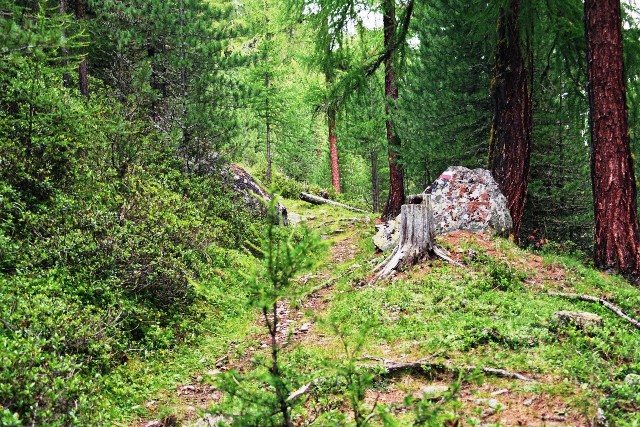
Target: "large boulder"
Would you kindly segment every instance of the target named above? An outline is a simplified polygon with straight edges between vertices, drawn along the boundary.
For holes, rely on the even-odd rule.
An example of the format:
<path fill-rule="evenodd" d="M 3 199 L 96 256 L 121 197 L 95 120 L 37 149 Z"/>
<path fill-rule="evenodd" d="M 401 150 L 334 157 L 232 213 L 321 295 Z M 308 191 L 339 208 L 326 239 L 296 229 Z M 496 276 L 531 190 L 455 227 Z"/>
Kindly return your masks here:
<path fill-rule="evenodd" d="M 505 236 L 509 234 L 513 226 L 506 199 L 488 170 L 482 169 L 471 170 L 460 166 L 449 167 L 423 192 L 430 195 L 435 221 L 436 233 L 440 234 L 457 230 L 469 230 L 475 232 L 482 232 L 486 231 L 499 235 Z"/>
<path fill-rule="evenodd" d="M 221 176 L 223 187 L 232 194 L 235 202 L 241 205 L 246 209 L 256 215 L 266 217 L 267 213 L 267 203 L 271 200 L 271 196 L 263 184 L 244 169 L 238 165 L 226 163 L 217 153 L 208 153 L 193 159 L 185 164 L 185 168 L 190 172 L 203 176 L 212 175 Z M 279 221 L 283 223 L 288 226 L 287 213 L 286 209 L 282 204 L 278 203 L 276 208 Z"/>
<path fill-rule="evenodd" d="M 433 211 L 436 235 L 458 230 L 469 230 L 475 232 L 488 232 L 498 235 L 507 236 L 512 230 L 512 221 L 508 208 L 506 199 L 488 170 L 482 169 L 471 170 L 460 166 L 449 167 L 422 193 L 429 196 Z M 399 222 L 399 217 L 376 226 L 378 232 L 373 238 L 374 245 L 379 249 L 386 252 L 394 248 L 398 240 L 398 226 Z"/>
<path fill-rule="evenodd" d="M 250 211 L 265 216 L 267 215 L 266 202 L 271 201 L 271 196 L 262 183 L 260 182 L 249 173 L 238 165 L 230 164 L 223 168 L 221 172 L 224 184 L 232 193 L 237 201 Z M 287 214 L 286 208 L 278 202 L 276 208 L 280 221 L 284 222 L 284 225 L 288 225 Z"/>

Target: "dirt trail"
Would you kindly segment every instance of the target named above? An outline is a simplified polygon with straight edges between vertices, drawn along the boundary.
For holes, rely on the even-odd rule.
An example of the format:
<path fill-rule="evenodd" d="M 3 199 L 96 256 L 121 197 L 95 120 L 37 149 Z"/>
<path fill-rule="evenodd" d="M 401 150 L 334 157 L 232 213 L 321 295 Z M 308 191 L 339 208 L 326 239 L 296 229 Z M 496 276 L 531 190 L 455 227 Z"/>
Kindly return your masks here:
<path fill-rule="evenodd" d="M 338 224 L 340 228 L 331 231 L 331 239 L 335 241 L 329 248 L 327 265 L 314 274 L 304 274 L 296 280 L 301 285 L 322 285 L 317 290 L 306 295 L 296 304 L 286 300 L 278 301 L 276 307 L 278 317 L 277 342 L 285 348 L 294 343 L 299 342 L 309 335 L 314 326 L 313 320 L 306 313 L 320 313 L 326 309 L 331 297 L 333 283 L 340 277 L 331 275 L 337 267 L 352 260 L 356 256 L 358 236 L 356 232 L 360 221 L 356 218 L 341 218 L 341 219 L 320 224 L 324 226 L 331 223 Z M 223 393 L 202 380 L 207 376 L 232 369 L 243 372 L 251 367 L 251 362 L 257 352 L 266 350 L 271 344 L 271 338 L 268 333 L 264 332 L 247 338 L 247 341 L 258 343 L 249 347 L 247 352 L 241 357 L 234 359 L 228 354 L 220 358 L 216 365 L 216 369 L 195 376 L 192 382 L 178 386 L 172 399 L 179 401 L 184 413 L 180 422 L 184 425 L 192 425 L 200 427 L 207 427 L 211 422 L 207 417 L 201 418 L 197 412 L 206 410 L 212 404 L 219 402 Z M 131 427 L 170 427 L 177 421 L 172 417 L 161 420 L 142 421 Z M 262 317 L 258 316 L 256 322 L 261 330 L 265 330 Z M 148 408 L 159 406 L 159 402 L 149 401 L 145 404 Z"/>
<path fill-rule="evenodd" d="M 476 418 L 484 425 L 492 425 L 496 423 L 506 426 L 585 426 L 592 424 L 591 417 L 573 410 L 559 397 L 527 390 L 513 380 L 489 378 L 481 385 L 464 383 L 459 394 L 461 419 Z M 302 341 L 316 344 L 326 339 L 315 334 L 313 318 L 307 314 L 324 312 L 331 300 L 336 267 L 352 261 L 358 254 L 358 223 L 347 221 L 332 237 L 334 244 L 330 247 L 328 266 L 315 273 L 300 276 L 297 281 L 303 285 L 315 285 L 320 289 L 307 295 L 296 304 L 286 301 L 277 302 L 279 322 L 277 329 L 277 341 L 286 348 L 291 344 Z M 377 403 L 385 404 L 402 412 L 404 399 L 407 394 L 420 396 L 425 387 L 449 385 L 452 378 L 446 375 L 429 379 L 406 374 L 390 379 L 383 389 L 366 391 L 366 401 L 373 405 Z M 191 383 L 179 386 L 175 392 L 178 400 L 183 408 L 182 425 L 208 426 L 211 421 L 196 414 L 221 399 L 221 392 L 202 382 L 202 376 L 197 376 Z M 513 262 L 519 263 L 518 267 L 536 273 L 531 275 L 526 284 L 534 290 L 551 287 L 560 291 L 566 286 L 567 272 L 558 265 L 544 265 L 541 257 L 527 253 Z M 491 257 L 505 260 L 505 254 L 499 250 L 490 236 L 465 232 L 456 232 L 443 237 L 453 259 L 463 263 L 469 246 L 478 248 Z M 234 359 L 230 356 L 221 359 L 212 373 L 233 369 L 243 372 L 250 368 L 253 359 L 257 352 L 266 351 L 270 345 L 270 336 L 266 333 L 260 333 L 246 339 L 254 343 L 243 356 Z M 137 424 L 138 427 L 160 427 L 172 424 L 161 421 L 148 421 Z M 411 276 L 428 274 L 431 266 L 427 263 L 411 272 Z M 561 379 L 536 375 L 539 383 L 553 384 Z M 261 325 L 262 319 L 257 318 L 256 323 Z"/>

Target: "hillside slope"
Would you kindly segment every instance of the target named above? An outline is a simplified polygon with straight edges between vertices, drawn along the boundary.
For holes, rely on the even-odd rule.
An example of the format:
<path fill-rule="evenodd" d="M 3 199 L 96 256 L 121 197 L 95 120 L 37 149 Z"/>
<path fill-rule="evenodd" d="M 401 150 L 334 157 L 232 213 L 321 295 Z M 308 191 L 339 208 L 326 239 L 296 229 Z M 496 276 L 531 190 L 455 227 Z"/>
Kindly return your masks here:
<path fill-rule="evenodd" d="M 368 286 L 370 271 L 380 255 L 375 253 L 370 238 L 373 232 L 373 217 L 322 206 L 313 206 L 297 201 L 288 201 L 289 210 L 298 213 L 305 224 L 320 231 L 330 246 L 329 253 L 317 270 L 299 276 L 294 286 L 306 294 L 293 293 L 278 304 L 280 354 L 290 391 L 305 389 L 292 405 L 297 425 L 504 425 L 596 425 L 608 421 L 609 425 L 632 425 L 640 421 L 640 388 L 634 375 L 640 374 L 639 331 L 622 318 L 598 304 L 548 295 L 552 291 L 586 294 L 607 298 L 633 317 L 640 317 L 640 291 L 621 279 L 591 269 L 576 255 L 525 252 L 508 241 L 480 234 L 459 231 L 439 237 L 439 244 L 465 266 L 457 267 L 438 260 L 427 261 L 387 281 Z M 248 335 L 233 343 L 213 369 L 195 376 L 190 383 L 179 385 L 166 401 L 165 413 L 187 425 L 207 425 L 242 410 L 239 401 L 218 390 L 219 377 L 234 371 L 245 387 L 256 385 L 246 375 L 268 367 L 269 337 L 258 315 Z M 563 310 L 590 312 L 602 317 L 602 324 L 586 327 L 561 321 L 553 314 Z M 359 378 L 356 392 L 350 389 L 350 379 Z M 353 408 L 368 415 L 358 422 Z M 214 404 L 211 414 L 197 414 Z M 152 425 L 145 421 L 136 425 Z"/>

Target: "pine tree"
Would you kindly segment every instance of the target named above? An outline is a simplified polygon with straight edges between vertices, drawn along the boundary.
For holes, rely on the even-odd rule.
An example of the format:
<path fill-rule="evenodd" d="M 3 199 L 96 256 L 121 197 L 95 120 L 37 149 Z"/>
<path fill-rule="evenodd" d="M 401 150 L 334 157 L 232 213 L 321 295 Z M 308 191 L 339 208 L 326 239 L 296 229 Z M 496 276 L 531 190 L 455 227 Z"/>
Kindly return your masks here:
<path fill-rule="evenodd" d="M 596 266 L 603 269 L 613 269 L 638 280 L 640 276 L 640 225 L 638 221 L 637 198 L 634 171 L 630 148 L 623 57 L 620 0 L 585 0 L 585 25 L 587 44 L 587 67 L 592 149 L 591 162 L 595 225 L 595 237 L 594 258 Z"/>
<path fill-rule="evenodd" d="M 398 158 L 401 147 L 401 142 L 396 129 L 393 110 L 398 99 L 397 76 L 395 66 L 398 45 L 397 34 L 395 0 L 383 0 L 382 4 L 383 18 L 384 48 L 386 55 L 384 62 L 385 74 L 385 91 L 386 103 L 385 111 L 387 115 L 386 124 L 386 133 L 388 145 L 389 171 L 389 195 L 384 209 L 381 216 L 382 219 L 390 219 L 396 217 L 405 201 L 404 173 Z"/>
<path fill-rule="evenodd" d="M 519 19 L 522 0 L 510 0 L 499 12 L 495 61 L 495 73 L 492 86 L 492 94 L 494 102 L 494 113 L 489 154 L 489 167 L 507 200 L 513 223 L 513 235 L 515 240 L 519 241 L 527 189 L 530 164 L 532 124 L 533 114 L 532 110 L 531 73 L 533 66 L 533 56 L 529 40 L 521 40 L 521 29 Z"/>

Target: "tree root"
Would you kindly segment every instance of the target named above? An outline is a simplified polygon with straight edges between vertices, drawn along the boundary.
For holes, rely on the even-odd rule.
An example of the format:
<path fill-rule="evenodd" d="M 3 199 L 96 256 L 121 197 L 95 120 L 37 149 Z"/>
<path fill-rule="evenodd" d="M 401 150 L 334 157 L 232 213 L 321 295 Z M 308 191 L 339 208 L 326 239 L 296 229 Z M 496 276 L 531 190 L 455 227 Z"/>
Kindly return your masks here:
<path fill-rule="evenodd" d="M 427 371 L 458 373 L 462 372 L 471 373 L 479 370 L 485 374 L 503 378 L 515 379 L 523 381 L 533 382 L 535 380 L 520 374 L 496 368 L 482 367 L 477 367 L 472 365 L 462 366 L 452 366 L 441 363 L 433 362 L 423 359 L 407 362 L 401 362 L 387 359 L 370 357 L 366 357 L 359 360 L 371 360 L 381 362 L 384 370 L 382 376 L 390 376 L 404 372 L 416 372 L 423 373 Z"/>
<path fill-rule="evenodd" d="M 640 330 L 640 321 L 633 318 L 624 313 L 621 308 L 608 301 L 603 298 L 599 298 L 594 296 L 582 294 L 569 293 L 553 292 L 548 292 L 547 295 L 560 297 L 574 299 L 578 299 L 583 301 L 594 302 L 599 303 L 607 308 L 613 312 L 620 317 L 626 320 L 634 326 L 635 328 Z"/>

